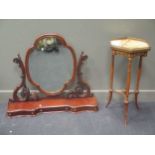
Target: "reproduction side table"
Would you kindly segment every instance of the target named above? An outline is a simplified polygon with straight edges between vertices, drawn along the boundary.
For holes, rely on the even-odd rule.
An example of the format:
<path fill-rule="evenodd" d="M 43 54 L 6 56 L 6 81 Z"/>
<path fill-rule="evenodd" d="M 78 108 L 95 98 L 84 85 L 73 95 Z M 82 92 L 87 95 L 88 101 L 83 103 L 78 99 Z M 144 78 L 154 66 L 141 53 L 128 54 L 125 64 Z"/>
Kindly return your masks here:
<path fill-rule="evenodd" d="M 137 77 L 135 91 L 133 92 L 135 96 L 135 100 L 136 108 L 139 109 L 139 106 L 137 100 L 138 100 L 139 88 L 139 84 L 141 75 L 142 67 L 142 61 L 143 57 L 147 56 L 148 51 L 151 49 L 149 45 L 145 40 L 134 38 L 119 38 L 121 39 L 112 40 L 110 43 L 112 51 L 112 59 L 110 75 L 110 85 L 108 102 L 106 106 L 107 108 L 110 103 L 112 98 L 113 93 L 119 93 L 123 95 L 124 97 L 124 120 L 125 126 L 127 125 L 128 121 L 128 107 L 129 99 L 128 101 L 129 95 L 130 93 L 131 95 L 130 89 L 131 75 L 131 71 L 132 61 L 134 57 L 139 56 L 139 63 L 137 73 Z M 128 61 L 127 77 L 126 84 L 126 89 L 124 90 L 113 90 L 113 86 L 114 70 L 114 64 L 115 56 L 118 55 L 119 55 L 127 57 Z"/>

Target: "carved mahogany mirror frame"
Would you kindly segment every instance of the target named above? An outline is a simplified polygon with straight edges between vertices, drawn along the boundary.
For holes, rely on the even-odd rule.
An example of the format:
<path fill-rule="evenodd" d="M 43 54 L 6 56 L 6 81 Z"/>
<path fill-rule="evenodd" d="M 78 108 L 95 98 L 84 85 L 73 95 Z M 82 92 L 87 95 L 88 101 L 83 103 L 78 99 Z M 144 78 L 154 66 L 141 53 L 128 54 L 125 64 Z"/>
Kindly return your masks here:
<path fill-rule="evenodd" d="M 39 91 L 48 96 L 55 96 L 60 94 L 66 89 L 68 85 L 72 83 L 75 79 L 76 75 L 76 68 L 77 62 L 76 55 L 73 48 L 68 44 L 66 42 L 63 37 L 59 36 L 61 35 L 51 34 L 53 35 L 45 35 L 38 38 L 35 42 L 32 48 L 28 49 L 27 54 L 26 52 L 25 64 L 25 68 L 27 75 L 27 77 L 31 84 L 35 86 Z M 48 39 L 49 37 L 49 39 L 53 38 L 58 40 L 61 45 L 68 49 L 69 49 L 71 56 L 72 54 L 73 64 L 73 69 L 71 79 L 70 79 L 64 83 L 63 87 L 59 90 L 55 92 L 51 92 L 47 91 L 41 87 L 39 83 L 35 82 L 35 80 L 33 80 L 30 74 L 29 67 L 29 61 L 31 53 L 38 47 L 40 41 L 42 41 L 44 39 Z"/>
<path fill-rule="evenodd" d="M 34 115 L 40 112 L 59 111 L 72 111 L 74 112 L 86 110 L 97 111 L 98 109 L 97 101 L 95 97 L 91 92 L 90 87 L 87 82 L 84 81 L 82 77 L 82 67 L 85 61 L 87 60 L 88 56 L 83 53 L 82 51 L 79 58 L 77 62 L 77 60 L 76 55 L 74 50 L 65 40 L 61 35 L 56 34 L 53 34 L 49 35 L 44 35 L 38 38 L 37 38 L 32 47 L 27 50 L 25 60 L 25 66 L 20 56 L 19 54 L 18 57 L 13 60 L 18 65 L 21 70 L 21 82 L 15 89 L 13 93 L 13 95 L 11 99 L 9 99 L 7 112 L 8 116 L 27 115 Z M 73 69 L 71 78 L 66 82 L 60 90 L 54 92 L 48 91 L 42 88 L 39 83 L 38 83 L 31 77 L 29 69 L 29 61 L 30 55 L 33 51 L 33 49 L 40 47 L 40 42 L 45 39 L 49 39 L 51 38 L 55 38 L 58 42 L 60 44 L 66 48 L 69 49 L 71 56 L 72 54 Z M 32 92 L 27 85 L 27 81 L 25 80 L 28 80 L 31 84 L 37 88 L 39 92 Z M 44 96 L 40 96 L 41 93 Z"/>

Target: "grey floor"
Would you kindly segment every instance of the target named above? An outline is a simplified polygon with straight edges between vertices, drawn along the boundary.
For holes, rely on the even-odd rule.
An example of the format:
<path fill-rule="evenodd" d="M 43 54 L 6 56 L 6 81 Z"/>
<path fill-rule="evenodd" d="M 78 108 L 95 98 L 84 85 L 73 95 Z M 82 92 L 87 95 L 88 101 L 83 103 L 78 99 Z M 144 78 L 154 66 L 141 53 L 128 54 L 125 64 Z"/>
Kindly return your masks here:
<path fill-rule="evenodd" d="M 100 109 L 98 112 L 82 112 L 78 113 L 56 112 L 48 113 L 44 114 L 40 114 L 34 117 L 20 117 L 10 118 L 6 117 L 6 103 L 0 103 L 0 135 L 8 134 L 12 135 L 21 134 L 27 135 L 28 134 L 32 134 L 34 135 L 39 134 L 66 135 L 99 135 L 112 134 L 110 135 L 117 134 L 119 135 L 124 134 L 155 134 L 155 103 L 151 102 L 141 102 L 141 110 L 138 112 L 135 107 L 134 103 L 130 102 L 129 107 L 129 125 L 125 128 L 123 124 L 123 104 L 118 102 L 114 103 L 114 102 L 108 107 L 110 108 L 105 108 L 105 104 L 100 96 L 98 96 L 99 105 Z"/>

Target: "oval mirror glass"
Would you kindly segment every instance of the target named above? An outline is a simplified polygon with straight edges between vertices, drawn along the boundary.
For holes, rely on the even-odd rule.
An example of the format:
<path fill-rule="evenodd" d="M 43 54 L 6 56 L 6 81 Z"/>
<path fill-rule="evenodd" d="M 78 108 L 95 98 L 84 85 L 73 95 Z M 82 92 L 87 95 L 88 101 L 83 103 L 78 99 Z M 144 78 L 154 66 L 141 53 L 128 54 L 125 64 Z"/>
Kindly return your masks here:
<path fill-rule="evenodd" d="M 72 77 L 73 72 L 74 70 L 73 61 L 73 57 L 71 51 L 60 43 L 57 39 L 52 37 L 53 38 L 47 38 L 43 39 L 38 43 L 37 47 L 33 49 L 29 56 L 29 61 L 28 65 L 29 71 L 31 78 L 35 83 L 39 84 L 42 89 L 48 92 L 52 93 L 57 92 L 63 88 L 65 83 L 69 81 Z"/>

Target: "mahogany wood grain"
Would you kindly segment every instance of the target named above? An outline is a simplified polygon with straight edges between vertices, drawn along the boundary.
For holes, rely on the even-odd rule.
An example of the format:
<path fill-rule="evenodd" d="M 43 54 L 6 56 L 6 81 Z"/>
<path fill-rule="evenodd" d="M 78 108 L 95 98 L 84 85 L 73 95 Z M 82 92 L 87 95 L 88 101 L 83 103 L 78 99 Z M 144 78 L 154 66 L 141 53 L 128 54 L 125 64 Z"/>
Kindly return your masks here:
<path fill-rule="evenodd" d="M 70 111 L 75 112 L 88 110 L 89 111 L 96 111 L 98 110 L 97 101 L 95 97 L 87 97 L 89 98 L 84 98 L 66 99 L 61 98 L 53 99 L 44 99 L 37 101 L 31 101 L 15 102 L 9 101 L 8 105 L 8 109 L 7 112 L 8 116 L 26 115 L 35 115 L 42 112 L 59 111 Z"/>

